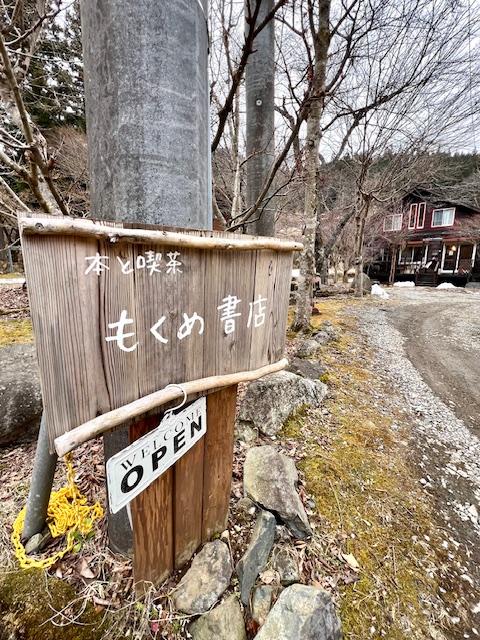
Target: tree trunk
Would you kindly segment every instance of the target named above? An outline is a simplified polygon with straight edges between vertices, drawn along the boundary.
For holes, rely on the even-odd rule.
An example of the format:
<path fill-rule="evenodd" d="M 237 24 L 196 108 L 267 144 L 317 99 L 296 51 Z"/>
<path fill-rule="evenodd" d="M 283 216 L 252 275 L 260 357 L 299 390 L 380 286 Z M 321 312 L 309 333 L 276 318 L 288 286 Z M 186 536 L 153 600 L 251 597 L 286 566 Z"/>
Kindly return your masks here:
<path fill-rule="evenodd" d="M 245 79 L 246 95 L 246 127 L 247 181 L 246 202 L 247 208 L 252 206 L 256 201 L 268 176 L 274 161 L 274 94 L 275 72 L 274 45 L 274 20 L 271 20 L 253 41 L 253 51 L 248 60 Z M 268 200 L 268 195 L 247 227 L 249 233 L 266 236 L 275 236 L 275 211 L 272 200 Z M 274 7 L 274 0 L 246 0 L 252 7 L 252 14 L 255 3 L 261 2 L 257 20 L 260 24 Z"/>
<path fill-rule="evenodd" d="M 298 283 L 296 307 L 292 329 L 296 331 L 306 331 L 310 328 L 313 297 L 313 282 L 315 275 L 315 242 L 317 223 L 318 193 L 318 179 L 320 167 L 319 152 L 321 137 L 320 121 L 323 113 L 327 59 L 330 40 L 329 22 L 330 14 L 330 0 L 320 0 L 318 11 L 318 30 L 313 34 L 315 51 L 315 64 L 313 74 L 310 103 L 307 119 L 307 128 L 305 148 L 305 179 L 306 183 L 304 215 L 305 225 L 303 240 L 304 248 L 300 256 L 300 274 Z M 311 23 L 313 23 L 313 3 L 309 7 L 311 14 Z"/>
<path fill-rule="evenodd" d="M 356 225 L 355 242 L 355 282 L 354 293 L 355 297 L 363 297 L 363 273 L 364 261 L 363 254 L 365 230 L 365 224 L 369 209 L 370 201 L 368 196 L 359 195 L 358 197 L 357 210 L 355 218 Z"/>

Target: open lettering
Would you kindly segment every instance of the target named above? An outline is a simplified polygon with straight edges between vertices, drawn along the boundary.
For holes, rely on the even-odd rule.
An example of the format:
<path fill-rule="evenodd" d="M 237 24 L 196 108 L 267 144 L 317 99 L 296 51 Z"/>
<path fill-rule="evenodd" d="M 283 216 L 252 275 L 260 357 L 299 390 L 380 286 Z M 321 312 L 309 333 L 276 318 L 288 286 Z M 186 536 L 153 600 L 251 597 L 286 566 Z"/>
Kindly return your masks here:
<path fill-rule="evenodd" d="M 107 475 L 110 511 L 114 514 L 147 487 L 173 464 L 197 442 L 206 432 L 206 400 L 204 396 L 192 404 L 177 415 L 164 419 L 159 426 L 107 461 Z"/>

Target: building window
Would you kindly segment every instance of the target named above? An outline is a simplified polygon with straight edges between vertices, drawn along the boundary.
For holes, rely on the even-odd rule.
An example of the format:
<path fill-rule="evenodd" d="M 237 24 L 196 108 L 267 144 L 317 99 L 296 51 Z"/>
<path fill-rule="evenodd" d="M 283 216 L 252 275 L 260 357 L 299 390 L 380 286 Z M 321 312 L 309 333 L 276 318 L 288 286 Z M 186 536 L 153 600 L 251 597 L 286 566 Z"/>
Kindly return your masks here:
<path fill-rule="evenodd" d="M 383 228 L 385 232 L 392 231 L 398 231 L 402 229 L 403 214 L 396 214 L 390 215 L 385 217 Z"/>
<path fill-rule="evenodd" d="M 409 218 L 408 227 L 410 230 L 415 228 L 417 220 L 417 213 L 418 205 L 416 204 L 412 204 L 410 205 L 409 214 Z"/>
<path fill-rule="evenodd" d="M 419 203 L 418 207 L 417 220 L 417 229 L 423 229 L 425 224 L 426 207 L 426 203 L 424 201 L 423 203 Z"/>
<path fill-rule="evenodd" d="M 444 209 L 437 209 L 433 211 L 432 220 L 432 227 L 452 226 L 454 224 L 455 208 L 448 208 Z"/>

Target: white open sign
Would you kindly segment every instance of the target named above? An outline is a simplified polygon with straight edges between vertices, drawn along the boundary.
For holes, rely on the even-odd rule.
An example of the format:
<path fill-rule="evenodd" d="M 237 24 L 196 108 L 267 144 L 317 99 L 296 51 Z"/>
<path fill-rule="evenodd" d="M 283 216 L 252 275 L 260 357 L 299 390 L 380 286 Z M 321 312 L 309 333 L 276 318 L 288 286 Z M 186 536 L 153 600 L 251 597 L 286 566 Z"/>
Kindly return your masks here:
<path fill-rule="evenodd" d="M 110 513 L 116 513 L 138 495 L 188 451 L 206 432 L 206 398 L 202 397 L 177 414 L 170 414 L 164 418 L 158 427 L 140 438 L 107 461 L 106 471 Z"/>

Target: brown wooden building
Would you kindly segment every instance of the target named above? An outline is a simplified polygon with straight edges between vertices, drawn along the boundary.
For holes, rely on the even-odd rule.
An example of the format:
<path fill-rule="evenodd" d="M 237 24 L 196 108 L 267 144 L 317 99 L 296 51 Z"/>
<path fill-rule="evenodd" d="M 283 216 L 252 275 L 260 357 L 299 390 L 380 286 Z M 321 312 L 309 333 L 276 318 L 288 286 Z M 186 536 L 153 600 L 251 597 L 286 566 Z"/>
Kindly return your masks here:
<path fill-rule="evenodd" d="M 480 281 L 480 210 L 458 202 L 447 201 L 444 197 L 427 189 L 417 188 L 404 196 L 401 212 L 385 215 L 381 232 L 384 240 L 384 248 L 367 269 L 370 276 L 384 282 L 413 280 L 417 285 L 436 286 L 442 282 L 450 282 L 461 287 L 471 281 Z"/>

